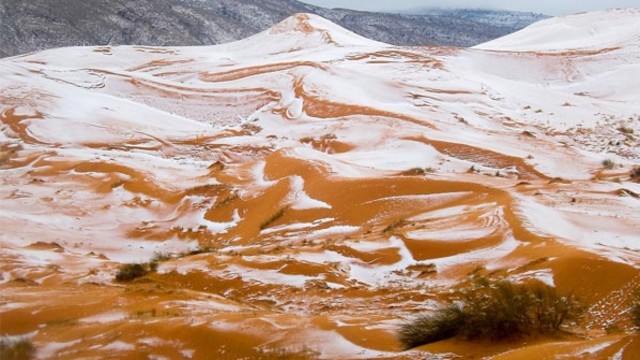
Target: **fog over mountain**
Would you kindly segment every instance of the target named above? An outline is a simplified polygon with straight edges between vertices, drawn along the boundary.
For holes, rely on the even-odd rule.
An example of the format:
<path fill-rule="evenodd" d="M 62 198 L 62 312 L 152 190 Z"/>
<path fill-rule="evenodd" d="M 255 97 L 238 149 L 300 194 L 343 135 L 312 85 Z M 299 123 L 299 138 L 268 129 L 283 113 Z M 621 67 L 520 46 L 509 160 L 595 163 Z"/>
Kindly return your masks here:
<path fill-rule="evenodd" d="M 640 3 L 636 0 L 568 0 L 559 1 L 555 0 L 523 1 L 491 0 L 405 0 L 401 1 L 387 0 L 372 0 L 364 1 L 342 0 L 302 0 L 306 3 L 329 8 L 345 8 L 365 11 L 400 12 L 414 9 L 439 7 L 451 9 L 471 9 L 469 8 L 498 9 L 520 12 L 528 12 L 541 13 L 556 16 L 575 14 L 583 12 L 603 10 L 617 8 L 640 8 Z"/>

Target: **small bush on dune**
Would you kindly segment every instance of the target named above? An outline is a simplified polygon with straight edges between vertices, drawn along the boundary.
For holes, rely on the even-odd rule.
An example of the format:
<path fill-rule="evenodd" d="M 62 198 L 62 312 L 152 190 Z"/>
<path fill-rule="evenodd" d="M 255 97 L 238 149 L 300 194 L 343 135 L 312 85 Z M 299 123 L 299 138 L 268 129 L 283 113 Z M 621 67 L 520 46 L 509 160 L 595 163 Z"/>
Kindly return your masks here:
<path fill-rule="evenodd" d="M 467 338 L 483 338 L 497 340 L 516 338 L 536 334 L 551 334 L 558 331 L 565 322 L 577 319 L 580 312 L 580 306 L 573 298 L 560 296 L 554 288 L 538 281 L 524 284 L 516 284 L 505 281 L 492 282 L 474 289 L 465 294 L 463 298 L 465 306 L 465 325 L 460 334 Z"/>
<path fill-rule="evenodd" d="M 137 278 L 144 276 L 149 273 L 149 267 L 145 264 L 133 263 L 131 264 L 123 264 L 118 270 L 115 277 L 116 281 L 125 282 L 131 281 Z"/>
<path fill-rule="evenodd" d="M 407 348 L 413 348 L 425 344 L 447 339 L 458 335 L 461 329 L 464 325 L 464 312 L 460 307 L 453 305 L 442 309 L 430 315 L 421 315 L 412 320 L 405 323 L 399 328 L 399 341 Z"/>
<path fill-rule="evenodd" d="M 260 224 L 259 228 L 262 230 L 266 229 L 276 221 L 282 217 L 283 217 L 288 208 L 285 207 L 280 209 L 277 212 L 267 219 Z"/>
<path fill-rule="evenodd" d="M 318 358 L 320 354 L 315 351 L 305 347 L 301 349 L 270 348 L 263 348 L 257 349 L 257 354 L 252 358 L 263 360 L 309 360 Z"/>
<path fill-rule="evenodd" d="M 636 327 L 637 330 L 640 330 L 640 289 L 637 289 L 634 294 L 634 297 L 631 309 L 631 314 L 633 323 Z"/>
<path fill-rule="evenodd" d="M 421 316 L 402 326 L 399 331 L 399 339 L 406 349 L 457 336 L 471 340 L 484 339 L 497 341 L 514 339 L 539 334 L 552 334 L 558 332 L 563 324 L 569 321 L 577 320 L 581 312 L 581 307 L 572 297 L 560 296 L 554 288 L 538 281 L 521 284 L 516 284 L 505 281 L 484 281 L 461 293 L 461 305 L 457 307 L 448 307 L 428 316 Z"/>
<path fill-rule="evenodd" d="M 605 159 L 607 160 L 603 160 L 602 163 L 603 167 L 606 167 L 604 168 L 610 170 L 613 169 L 615 167 L 615 163 L 611 160 L 609 159 Z"/>
<path fill-rule="evenodd" d="M 630 173 L 630 177 L 632 181 L 639 182 L 640 182 L 640 166 L 633 168 Z"/>
<path fill-rule="evenodd" d="M 622 126 L 618 128 L 618 132 L 619 131 L 624 134 L 629 135 L 633 134 L 634 132 L 634 130 L 632 128 L 624 126 Z"/>
<path fill-rule="evenodd" d="M 168 253 L 156 252 L 150 261 L 151 263 L 155 263 L 164 262 L 169 260 L 172 258 L 172 254 L 170 253 Z"/>
<path fill-rule="evenodd" d="M 26 360 L 34 358 L 35 352 L 35 348 L 32 343 L 28 339 L 24 339 L 13 341 L 2 339 L 0 342 L 0 360 Z"/>

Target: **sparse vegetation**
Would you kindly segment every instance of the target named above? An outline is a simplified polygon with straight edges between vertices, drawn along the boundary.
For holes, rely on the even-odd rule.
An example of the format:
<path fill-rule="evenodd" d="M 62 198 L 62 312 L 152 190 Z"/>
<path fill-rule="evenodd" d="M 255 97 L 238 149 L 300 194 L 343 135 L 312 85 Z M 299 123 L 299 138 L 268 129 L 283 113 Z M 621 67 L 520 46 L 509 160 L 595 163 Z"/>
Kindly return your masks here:
<path fill-rule="evenodd" d="M 425 175 L 425 170 L 422 168 L 421 168 L 415 167 L 417 168 L 412 168 L 403 172 L 402 171 L 402 175 L 411 176 Z"/>
<path fill-rule="evenodd" d="M 609 159 L 605 159 L 607 160 L 603 160 L 602 164 L 606 169 L 610 170 L 614 168 L 615 167 L 615 163 L 611 160 Z"/>
<path fill-rule="evenodd" d="M 404 219 L 400 219 L 396 221 L 395 221 L 384 228 L 382 232 L 385 233 L 389 232 L 396 229 L 397 228 L 405 225 L 406 223 Z"/>
<path fill-rule="evenodd" d="M 437 274 L 437 268 L 435 264 L 431 263 L 424 264 L 420 263 L 417 263 L 417 264 L 409 266 L 405 269 L 408 271 L 413 272 L 418 274 L 418 277 L 423 277 L 435 274 Z"/>
<path fill-rule="evenodd" d="M 0 339 L 0 360 L 24 360 L 33 359 L 35 355 L 35 348 L 30 340 L 26 339 L 12 340 L 4 339 Z"/>
<path fill-rule="evenodd" d="M 465 317 L 464 311 L 459 306 L 453 305 L 436 311 L 433 315 L 421 315 L 409 322 L 402 325 L 399 331 L 399 339 L 405 348 L 409 349 L 426 344 L 443 340 L 457 336 L 460 332 L 460 328 L 464 327 Z"/>
<path fill-rule="evenodd" d="M 463 298 L 465 306 L 465 326 L 461 334 L 469 338 L 486 338 L 496 340 L 518 337 L 535 334 L 549 334 L 558 331 L 565 322 L 578 319 L 581 308 L 574 298 L 559 295 L 556 289 L 541 282 L 535 281 L 523 284 L 516 284 L 505 281 L 484 283 L 465 294 Z"/>
<path fill-rule="evenodd" d="M 468 121 L 463 117 L 458 115 L 456 115 L 455 118 L 456 120 L 457 118 L 458 122 L 462 123 L 466 125 L 469 125 Z"/>
<path fill-rule="evenodd" d="M 132 314 L 131 317 L 134 318 L 152 317 L 156 317 L 157 315 L 157 311 L 154 307 L 153 309 L 147 310 L 139 310 L 134 313 L 136 314 Z"/>
<path fill-rule="evenodd" d="M 120 282 L 128 282 L 146 275 L 151 271 L 149 264 L 132 263 L 121 265 L 116 274 L 115 279 Z"/>
<path fill-rule="evenodd" d="M 282 217 L 285 213 L 287 209 L 288 208 L 284 207 L 267 219 L 260 224 L 260 230 L 263 230 L 267 228 L 276 221 Z"/>
<path fill-rule="evenodd" d="M 265 348 L 260 348 L 256 349 L 257 351 L 256 358 L 263 360 L 307 360 L 314 359 L 318 358 L 320 354 L 318 352 L 308 348 L 304 347 L 301 349 L 292 349 L 278 348 L 269 347 Z"/>
<path fill-rule="evenodd" d="M 197 248 L 184 253 L 179 254 L 178 257 L 192 256 L 201 254 L 208 253 L 216 252 L 218 249 L 214 247 L 199 247 Z"/>
<path fill-rule="evenodd" d="M 631 310 L 631 314 L 633 323 L 636 327 L 636 329 L 640 330 L 640 289 L 639 289 L 635 291 L 633 303 Z"/>
<path fill-rule="evenodd" d="M 156 252 L 150 262 L 153 263 L 164 262 L 169 260 L 172 258 L 172 254 L 168 253 Z"/>
<path fill-rule="evenodd" d="M 631 180 L 635 182 L 640 182 L 640 166 L 636 167 L 635 167 L 631 170 L 630 175 Z"/>
<path fill-rule="evenodd" d="M 563 324 L 578 319 L 582 309 L 573 297 L 567 296 L 560 296 L 555 289 L 539 281 L 517 284 L 506 281 L 490 281 L 484 280 L 477 282 L 475 286 L 462 292 L 459 304 L 441 309 L 430 315 L 423 315 L 402 325 L 399 331 L 399 338 L 406 349 L 457 336 L 471 340 L 482 339 L 497 341 L 506 340 L 539 334 L 552 334 L 558 332 Z"/>
<path fill-rule="evenodd" d="M 436 170 L 432 167 L 423 168 L 415 167 L 417 168 L 412 168 L 408 170 L 402 172 L 401 175 L 408 176 L 417 176 L 424 175 L 428 173 L 434 173 Z"/>
<path fill-rule="evenodd" d="M 609 334 L 613 334 L 620 333 L 624 332 L 623 328 L 622 328 L 617 324 L 609 324 L 605 329 L 606 333 Z"/>
<path fill-rule="evenodd" d="M 631 128 L 624 126 L 622 126 L 618 128 L 618 132 L 619 131 L 624 134 L 629 135 L 633 134 L 634 132 L 635 131 Z"/>

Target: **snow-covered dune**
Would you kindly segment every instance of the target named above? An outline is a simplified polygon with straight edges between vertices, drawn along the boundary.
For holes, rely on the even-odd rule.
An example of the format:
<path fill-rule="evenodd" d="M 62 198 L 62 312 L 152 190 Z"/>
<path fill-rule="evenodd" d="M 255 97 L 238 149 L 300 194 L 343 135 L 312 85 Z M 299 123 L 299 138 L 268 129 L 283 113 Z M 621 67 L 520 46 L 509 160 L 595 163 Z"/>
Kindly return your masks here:
<path fill-rule="evenodd" d="M 575 50 L 601 50 L 609 48 L 631 46 L 640 47 L 640 23 L 637 19 L 640 15 L 640 9 L 617 9 L 551 18 L 537 22 L 515 33 L 506 36 L 474 47 L 478 49 L 518 51 L 550 51 L 563 52 Z"/>

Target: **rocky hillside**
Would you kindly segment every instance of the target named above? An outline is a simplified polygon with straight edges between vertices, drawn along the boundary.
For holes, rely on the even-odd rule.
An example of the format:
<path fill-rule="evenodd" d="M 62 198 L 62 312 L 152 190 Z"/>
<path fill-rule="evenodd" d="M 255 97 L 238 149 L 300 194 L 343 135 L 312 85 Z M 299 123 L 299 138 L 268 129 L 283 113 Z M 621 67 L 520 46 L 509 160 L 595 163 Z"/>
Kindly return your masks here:
<path fill-rule="evenodd" d="M 398 45 L 439 45 L 470 46 L 491 40 L 518 30 L 531 22 L 504 23 L 479 20 L 465 13 L 417 15 L 370 13 L 339 9 L 333 10 L 317 7 L 292 0 L 250 0 L 241 2 L 232 0 L 148 0 L 126 1 L 86 0 L 3 0 L 0 4 L 0 56 L 11 56 L 48 48 L 83 45 L 129 44 L 161 46 L 192 45 L 210 45 L 242 39 L 268 28 L 295 13 L 311 13 L 320 15 L 342 26 L 368 38 Z"/>
<path fill-rule="evenodd" d="M 449 9 L 428 8 L 408 11 L 406 13 L 417 15 L 437 15 L 462 19 L 484 24 L 500 27 L 519 29 L 523 28 L 531 24 L 548 18 L 549 16 L 541 14 L 528 12 L 521 12 L 500 10 L 480 9 Z"/>

